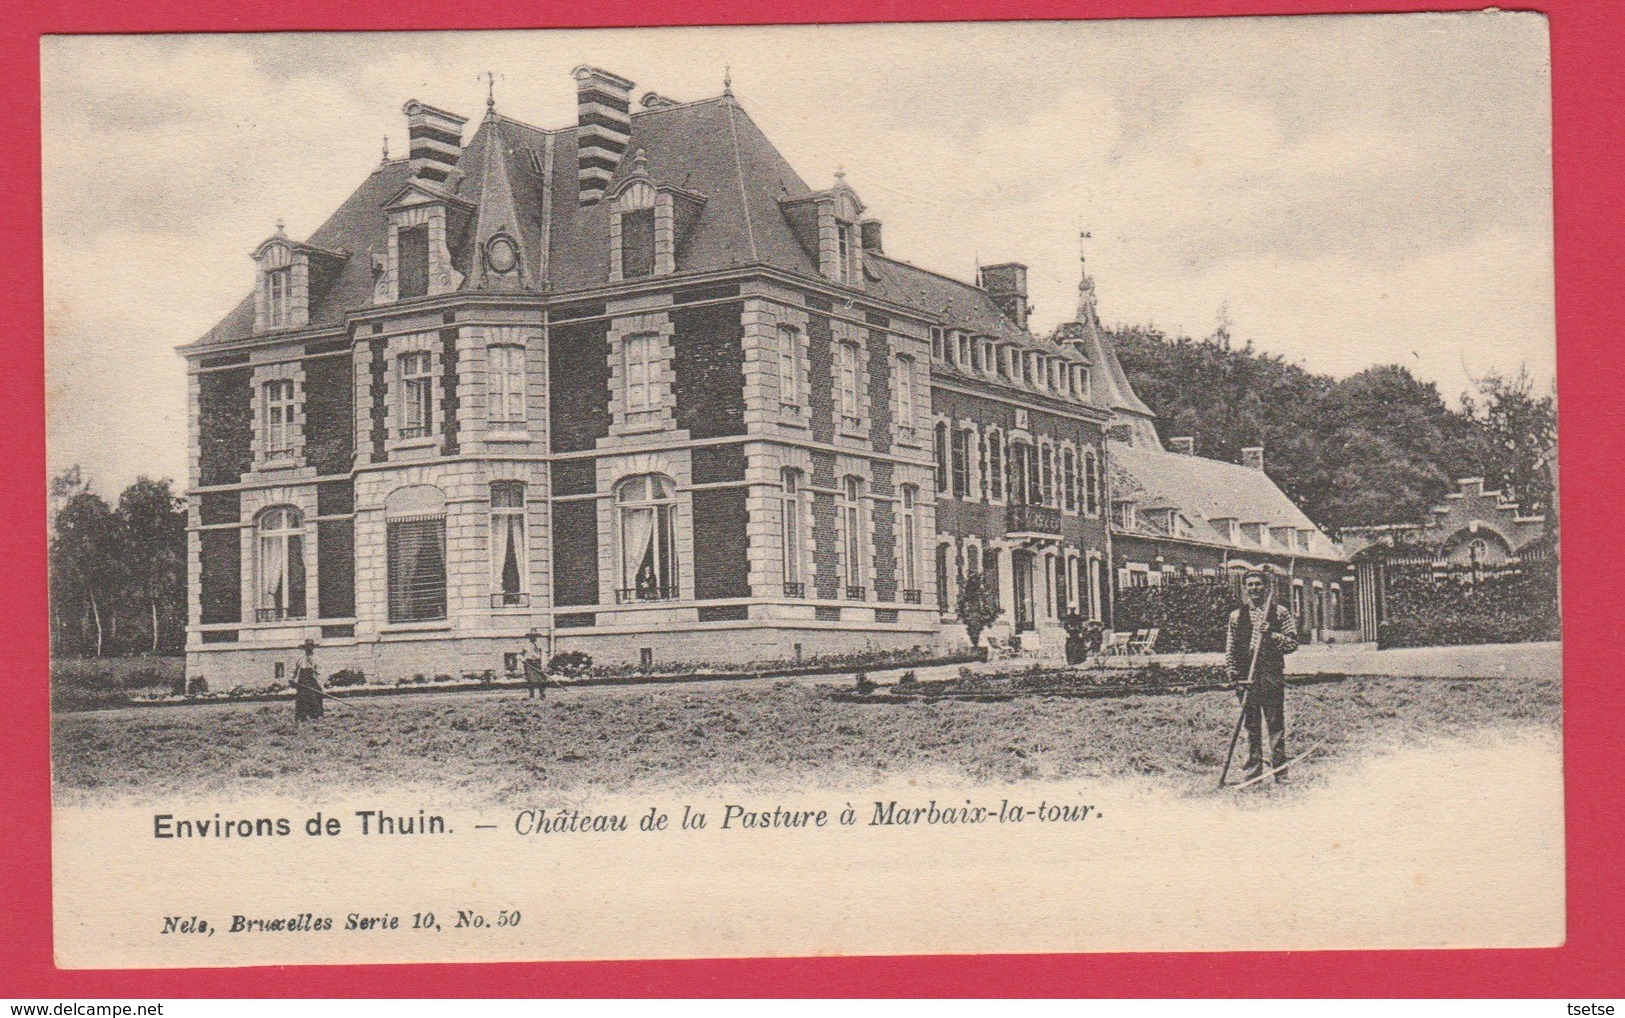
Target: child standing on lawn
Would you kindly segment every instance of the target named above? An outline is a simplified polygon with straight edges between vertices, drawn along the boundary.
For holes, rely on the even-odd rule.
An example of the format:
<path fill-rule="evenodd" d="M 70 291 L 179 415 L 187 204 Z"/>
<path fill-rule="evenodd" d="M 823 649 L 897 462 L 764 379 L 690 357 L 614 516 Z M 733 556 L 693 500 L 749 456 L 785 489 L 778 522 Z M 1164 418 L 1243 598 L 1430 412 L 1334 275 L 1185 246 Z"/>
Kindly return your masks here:
<path fill-rule="evenodd" d="M 529 646 L 521 655 L 521 663 L 526 683 L 527 699 L 533 697 L 545 700 L 545 693 L 547 682 L 545 653 L 540 645 L 541 633 L 533 630 L 528 634 Z"/>

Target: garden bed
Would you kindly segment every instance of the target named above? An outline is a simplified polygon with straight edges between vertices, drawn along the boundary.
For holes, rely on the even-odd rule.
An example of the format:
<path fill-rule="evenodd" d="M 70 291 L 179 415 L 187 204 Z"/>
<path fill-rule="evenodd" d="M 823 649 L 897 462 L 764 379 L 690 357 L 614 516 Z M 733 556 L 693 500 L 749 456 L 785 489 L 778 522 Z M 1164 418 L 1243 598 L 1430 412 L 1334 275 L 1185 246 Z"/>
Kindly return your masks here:
<path fill-rule="evenodd" d="M 564 688 L 788 678 L 832 674 L 862 670 L 889 670 L 946 666 L 981 661 L 981 654 L 968 650 L 948 655 L 930 656 L 921 650 L 918 654 L 890 651 L 860 654 L 814 656 L 801 662 L 766 662 L 732 668 L 682 664 L 658 665 L 646 672 L 631 666 L 599 666 L 573 678 L 549 677 L 551 688 Z M 283 682 L 180 694 L 150 683 L 128 688 L 115 681 L 100 680 L 91 688 L 83 688 L 77 671 L 58 672 L 58 666 L 53 666 L 53 711 L 61 712 L 112 709 L 127 707 L 165 707 L 228 703 L 258 703 L 291 700 L 294 692 Z M 523 690 L 527 684 L 518 677 L 495 678 L 493 673 L 457 677 L 447 674 L 415 676 L 392 684 L 354 684 L 338 681 L 341 671 L 328 678 L 327 691 L 337 699 L 480 690 Z M 179 678 L 178 670 L 167 681 Z"/>
<path fill-rule="evenodd" d="M 1185 695 L 1238 688 L 1223 665 L 1181 665 L 1169 667 L 1155 664 L 1138 669 L 1036 666 L 1019 671 L 976 673 L 964 668 L 956 678 L 931 681 L 912 680 L 906 675 L 891 686 L 865 682 L 831 691 L 830 696 L 837 701 L 874 704 L 950 700 L 978 702 L 1000 702 L 1029 697 L 1103 698 L 1137 695 Z M 1338 675 L 1292 676 L 1287 680 L 1292 686 L 1340 681 L 1348 676 Z"/>

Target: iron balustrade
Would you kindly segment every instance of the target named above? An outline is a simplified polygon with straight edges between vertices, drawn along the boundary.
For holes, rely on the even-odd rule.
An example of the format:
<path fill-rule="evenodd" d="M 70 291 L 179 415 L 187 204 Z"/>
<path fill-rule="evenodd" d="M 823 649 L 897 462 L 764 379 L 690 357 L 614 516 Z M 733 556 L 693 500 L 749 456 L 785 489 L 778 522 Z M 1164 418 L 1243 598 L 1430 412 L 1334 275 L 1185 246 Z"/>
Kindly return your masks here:
<path fill-rule="evenodd" d="M 678 588 L 671 586 L 648 586 L 650 587 L 626 588 L 617 590 L 617 602 L 623 604 L 648 601 L 678 600 L 679 594 Z"/>
<path fill-rule="evenodd" d="M 1062 531 L 1062 515 L 1059 509 L 1046 506 L 1022 503 L 1013 503 L 1007 509 L 1007 531 L 1014 533 L 1034 533 L 1059 536 Z"/>
<path fill-rule="evenodd" d="M 908 604 L 921 604 L 922 600 L 922 591 L 918 589 L 905 589 L 903 592 L 903 601 Z"/>
<path fill-rule="evenodd" d="M 804 583 L 798 582 L 786 582 L 783 584 L 784 592 L 784 596 L 794 598 L 805 598 L 806 594 L 806 588 Z"/>
<path fill-rule="evenodd" d="M 862 601 L 866 599 L 866 589 L 861 586 L 848 586 L 846 589 L 846 600 Z"/>

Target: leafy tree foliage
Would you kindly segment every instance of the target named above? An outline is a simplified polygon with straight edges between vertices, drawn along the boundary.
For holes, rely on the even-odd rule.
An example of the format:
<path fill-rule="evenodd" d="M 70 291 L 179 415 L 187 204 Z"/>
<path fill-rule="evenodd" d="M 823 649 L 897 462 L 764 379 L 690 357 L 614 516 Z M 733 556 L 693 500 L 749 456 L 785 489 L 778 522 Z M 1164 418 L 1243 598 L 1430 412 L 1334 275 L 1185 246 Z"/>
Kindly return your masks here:
<path fill-rule="evenodd" d="M 186 610 L 186 513 L 183 501 L 173 494 L 170 481 L 140 478 L 122 493 L 115 508 L 94 492 L 77 466 L 51 479 L 50 502 L 53 510 L 49 549 L 53 650 L 56 654 L 106 654 L 136 652 L 175 652 L 183 648 Z"/>
<path fill-rule="evenodd" d="M 1535 396 L 1526 373 L 1482 380 L 1477 396 L 1464 395 L 1458 408 L 1449 407 L 1434 384 L 1419 380 L 1401 365 L 1380 365 L 1341 379 L 1311 373 L 1277 355 L 1257 352 L 1250 343 L 1235 344 L 1224 327 L 1204 340 L 1168 336 L 1152 327 L 1120 327 L 1112 333 L 1121 362 L 1140 396 L 1157 415 L 1163 437 L 1194 436 L 1199 455 L 1236 462 L 1243 447 L 1265 446 L 1267 473 L 1316 523 L 1334 533 L 1345 527 L 1422 520 L 1462 476 L 1484 476 L 1491 487 L 1501 484 L 1533 512 L 1550 500 L 1551 482 L 1544 460 L 1556 437 L 1552 398 Z"/>
<path fill-rule="evenodd" d="M 956 605 L 958 616 L 965 627 L 972 647 L 978 647 L 981 634 L 998 616 L 999 610 L 990 581 L 981 571 L 972 571 L 966 577 Z"/>

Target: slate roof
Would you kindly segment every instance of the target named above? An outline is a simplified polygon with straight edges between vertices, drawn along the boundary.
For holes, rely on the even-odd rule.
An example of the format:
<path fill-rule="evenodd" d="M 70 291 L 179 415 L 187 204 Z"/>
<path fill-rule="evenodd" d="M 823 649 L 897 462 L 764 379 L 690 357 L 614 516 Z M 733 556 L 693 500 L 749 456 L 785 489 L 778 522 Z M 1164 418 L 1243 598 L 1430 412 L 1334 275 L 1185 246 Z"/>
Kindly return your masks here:
<path fill-rule="evenodd" d="M 1323 534 L 1262 470 L 1202 457 L 1111 441 L 1107 457 L 1112 469 L 1112 496 L 1114 501 L 1131 499 L 1141 506 L 1175 507 L 1190 524 L 1189 531 L 1176 535 L 1246 550 L 1292 553 L 1272 541 L 1262 546 L 1242 535 L 1238 541 L 1230 541 L 1227 528 L 1218 527 L 1211 521 L 1229 518 L 1241 523 L 1265 523 L 1271 526 L 1313 530 L 1307 555 L 1338 560 L 1345 558 L 1342 548 Z"/>
<path fill-rule="evenodd" d="M 611 194 L 631 175 L 635 152 L 643 151 L 650 180 L 698 195 L 704 202 L 679 250 L 679 273 L 716 271 L 747 264 L 765 264 L 795 274 L 818 277 L 816 256 L 798 238 L 780 202 L 814 193 L 731 95 L 632 111 L 630 143 L 606 193 Z M 604 286 L 609 280 L 610 201 L 583 209 L 578 202 L 576 126 L 548 132 L 489 111 L 464 146 L 447 190 L 478 209 L 460 234 L 449 237 L 454 263 L 470 289 L 488 285 L 471 254 L 494 229 L 504 226 L 516 234 L 531 287 L 545 280 L 552 293 Z M 347 312 L 372 306 L 373 280 L 371 253 L 387 249 L 387 219 L 382 206 L 411 180 L 409 162 L 397 159 L 380 165 L 309 240 L 310 244 L 351 252 L 339 275 L 326 293 L 311 295 L 311 326 L 338 324 Z M 1018 328 L 982 288 L 870 252 L 863 286 L 877 298 L 910 307 L 949 326 L 1077 359 L 1073 349 Z M 254 322 L 251 294 L 199 342 L 199 346 L 249 337 Z M 551 142 L 551 180 L 542 180 Z"/>

